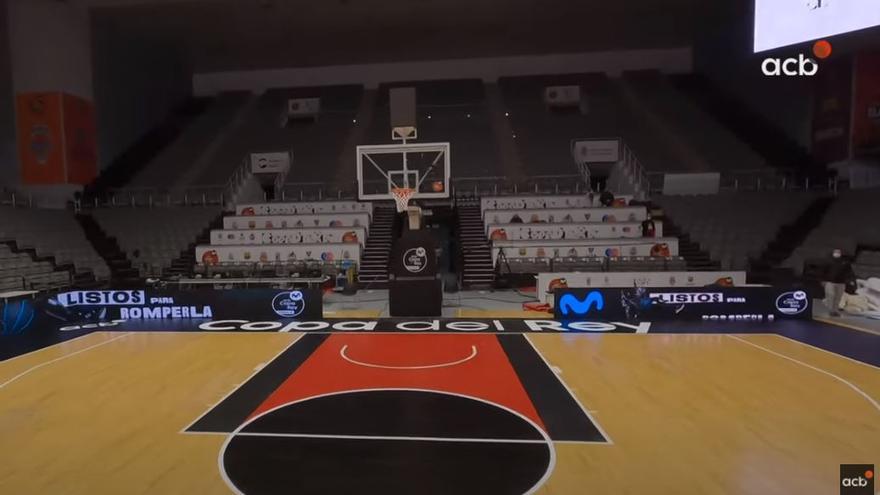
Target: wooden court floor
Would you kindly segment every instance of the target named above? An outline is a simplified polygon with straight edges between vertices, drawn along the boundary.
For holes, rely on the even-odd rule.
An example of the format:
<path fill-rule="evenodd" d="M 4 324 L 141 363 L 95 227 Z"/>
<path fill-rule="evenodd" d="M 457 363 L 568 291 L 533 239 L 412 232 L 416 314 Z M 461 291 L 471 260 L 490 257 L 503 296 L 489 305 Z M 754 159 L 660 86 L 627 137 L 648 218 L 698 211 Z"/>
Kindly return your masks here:
<path fill-rule="evenodd" d="M 729 335 L 620 334 L 588 335 L 531 334 L 524 336 L 586 412 L 608 442 L 553 441 L 549 474 L 534 487 L 534 494 L 837 494 L 840 463 L 880 463 L 880 369 L 771 334 Z M 0 494 L 235 494 L 217 461 L 229 434 L 185 430 L 304 336 L 298 333 L 112 333 L 98 332 L 0 363 Z M 334 362 L 326 360 L 309 381 L 334 380 Z M 481 337 L 457 334 L 448 338 L 450 344 L 477 342 Z M 463 380 L 449 368 L 434 375 L 440 380 Z M 358 341 L 368 352 L 375 335 L 362 335 Z M 423 487 L 408 493 L 442 493 L 442 487 Z M 297 485 L 277 492 L 298 493 Z M 431 410 L 409 412 L 431 416 Z M 386 357 L 395 349 L 381 349 Z"/>

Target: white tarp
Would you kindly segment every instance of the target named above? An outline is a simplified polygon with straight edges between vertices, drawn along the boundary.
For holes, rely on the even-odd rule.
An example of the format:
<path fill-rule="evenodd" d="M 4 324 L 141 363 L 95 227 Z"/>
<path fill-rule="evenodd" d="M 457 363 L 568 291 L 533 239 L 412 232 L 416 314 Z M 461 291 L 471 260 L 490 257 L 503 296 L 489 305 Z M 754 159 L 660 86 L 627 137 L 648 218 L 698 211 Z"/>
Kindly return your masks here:
<path fill-rule="evenodd" d="M 313 228 L 291 229 L 267 229 L 211 230 L 210 241 L 212 245 L 258 245 L 281 244 L 318 243 L 350 243 L 363 244 L 366 239 L 366 229 L 362 227 L 344 227 L 340 228 Z"/>
<path fill-rule="evenodd" d="M 729 278 L 734 285 L 744 285 L 746 281 L 746 273 L 742 271 L 719 272 L 573 272 L 539 273 L 537 277 L 537 296 L 542 303 L 548 302 L 548 295 L 552 294 L 551 286 L 555 288 L 564 285 L 571 288 L 611 288 L 618 287 L 622 288 L 638 286 L 643 287 L 701 287 L 716 283 L 720 280 Z"/>
<path fill-rule="evenodd" d="M 350 213 L 363 212 L 372 213 L 372 203 L 368 202 L 348 201 L 318 201 L 316 202 L 285 202 L 238 204 L 235 209 L 236 215 L 280 215 L 326 213 Z"/>
<path fill-rule="evenodd" d="M 880 319 L 880 278 L 870 278 L 866 280 L 862 279 L 857 280 L 857 289 L 855 295 L 844 294 L 840 304 L 841 308 L 848 313 L 862 316 L 874 319 Z"/>
<path fill-rule="evenodd" d="M 360 246 L 356 244 L 325 244 L 257 245 L 243 245 L 224 246 L 202 245 L 196 247 L 196 262 L 205 265 L 213 265 L 221 263 L 268 263 L 302 261 L 347 261 L 360 262 Z"/>
<path fill-rule="evenodd" d="M 640 222 L 624 222 L 620 223 L 554 223 L 522 224 L 518 223 L 496 224 L 486 224 L 486 231 L 487 235 L 490 239 L 497 240 L 505 239 L 509 240 L 588 239 L 642 238 L 642 226 Z M 655 237 L 662 237 L 662 222 L 655 222 Z"/>
<path fill-rule="evenodd" d="M 361 227 L 368 228 L 371 216 L 367 213 L 326 213 L 328 214 L 296 215 L 227 216 L 223 218 L 223 229 L 275 229 L 317 227 Z"/>

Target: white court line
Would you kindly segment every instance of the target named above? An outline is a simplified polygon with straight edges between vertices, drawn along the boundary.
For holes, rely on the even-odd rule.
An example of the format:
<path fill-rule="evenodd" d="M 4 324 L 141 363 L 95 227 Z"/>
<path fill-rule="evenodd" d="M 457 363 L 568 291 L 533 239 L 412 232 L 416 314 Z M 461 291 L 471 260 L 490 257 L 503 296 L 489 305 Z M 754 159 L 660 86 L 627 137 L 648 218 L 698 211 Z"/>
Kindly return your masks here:
<path fill-rule="evenodd" d="M 454 366 L 468 361 L 476 357 L 478 353 L 477 349 L 475 345 L 471 345 L 471 354 L 465 358 L 452 362 L 429 365 L 417 366 L 389 366 L 363 362 L 355 360 L 346 355 L 348 344 L 342 346 L 339 352 L 340 356 L 345 360 L 354 364 L 367 367 L 397 370 L 413 370 L 430 369 Z"/>
<path fill-rule="evenodd" d="M 132 335 L 133 332 L 129 332 L 76 351 L 39 364 L 27 369 L 21 373 L 2 383 L 0 383 L 0 390 L 13 382 L 34 371 L 43 367 L 79 354 L 104 345 L 128 336 Z"/>
<path fill-rule="evenodd" d="M 781 334 L 770 334 L 812 349 L 820 351 L 845 360 L 877 370 L 880 370 L 880 367 L 876 366 L 872 364 L 857 360 L 844 355 L 815 346 L 792 338 Z"/>
<path fill-rule="evenodd" d="M 316 434 L 284 433 L 237 432 L 234 436 L 269 437 L 299 438 L 334 439 L 359 440 L 381 440 L 404 441 L 450 442 L 493 443 L 535 444 L 548 445 L 545 439 L 511 439 L 436 437 L 394 436 L 354 435 Z"/>
<path fill-rule="evenodd" d="M 822 369 L 777 352 L 734 335 L 726 334 L 725 336 L 779 357 L 796 363 L 820 373 L 824 374 L 844 384 L 863 397 L 880 413 L 880 404 L 857 386 L 845 379 L 837 375 Z"/>
<path fill-rule="evenodd" d="M 614 443 L 608 434 L 603 429 L 597 420 L 592 415 L 589 411 L 580 401 L 573 391 L 557 373 L 552 373 L 563 386 L 572 398 L 594 425 L 607 442 L 601 442 L 608 445 L 613 445 Z M 530 340 L 528 335 L 523 334 L 523 336 L 537 354 L 551 371 L 552 372 L 553 367 L 541 353 L 531 340 Z M 577 442 L 580 443 L 592 443 L 590 442 Z"/>
<path fill-rule="evenodd" d="M 72 338 L 44 347 L 22 354 L 15 356 L 11 357 L 0 362 L 2 364 L 10 362 L 23 357 L 32 355 L 42 351 L 75 341 L 94 335 L 107 333 L 109 332 L 97 331 L 86 333 L 77 337 Z"/>
<path fill-rule="evenodd" d="M 282 354 L 286 351 L 302 338 L 305 333 L 300 333 L 290 344 L 286 346 L 260 366 L 255 367 L 253 371 L 246 379 L 236 386 L 235 386 L 225 395 L 217 401 L 194 420 L 181 430 L 179 433 L 198 433 L 196 432 L 188 432 L 187 430 L 200 420 L 212 410 L 228 398 L 267 366 L 278 358 Z"/>

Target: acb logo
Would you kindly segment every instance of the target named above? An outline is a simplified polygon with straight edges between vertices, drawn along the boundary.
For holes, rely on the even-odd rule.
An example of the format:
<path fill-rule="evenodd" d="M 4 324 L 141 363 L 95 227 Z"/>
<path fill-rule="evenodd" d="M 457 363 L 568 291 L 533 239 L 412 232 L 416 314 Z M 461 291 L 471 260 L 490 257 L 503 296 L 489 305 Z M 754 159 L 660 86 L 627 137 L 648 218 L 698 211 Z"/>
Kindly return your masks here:
<path fill-rule="evenodd" d="M 870 464 L 857 465 L 849 464 L 842 464 L 840 467 L 840 495 L 874 495 L 874 465 Z"/>
<path fill-rule="evenodd" d="M 764 75 L 773 77 L 784 76 L 813 76 L 818 72 L 819 66 L 817 60 L 825 59 L 831 55 L 832 49 L 830 43 L 824 40 L 820 40 L 815 43 L 813 47 L 813 53 L 817 59 L 807 58 L 803 54 L 799 54 L 797 58 L 788 58 L 784 59 L 776 58 L 767 58 L 762 61 L 761 68 Z"/>

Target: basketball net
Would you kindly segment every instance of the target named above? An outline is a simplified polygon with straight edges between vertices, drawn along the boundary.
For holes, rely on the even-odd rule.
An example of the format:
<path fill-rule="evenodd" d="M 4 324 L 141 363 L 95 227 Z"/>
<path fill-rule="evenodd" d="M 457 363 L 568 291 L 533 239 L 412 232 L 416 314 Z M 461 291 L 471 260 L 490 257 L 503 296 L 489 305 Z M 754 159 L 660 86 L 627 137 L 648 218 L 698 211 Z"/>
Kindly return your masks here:
<path fill-rule="evenodd" d="M 415 193 L 415 189 L 409 188 L 404 187 L 402 188 L 392 188 L 390 192 L 395 202 L 397 211 L 399 213 L 406 211 L 410 200 Z"/>

